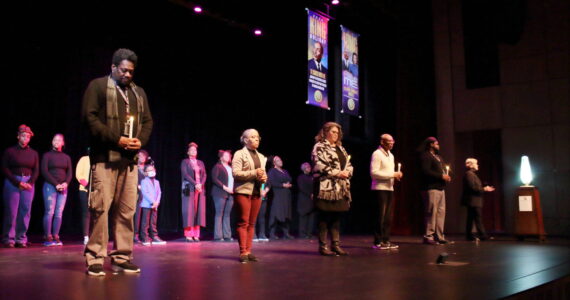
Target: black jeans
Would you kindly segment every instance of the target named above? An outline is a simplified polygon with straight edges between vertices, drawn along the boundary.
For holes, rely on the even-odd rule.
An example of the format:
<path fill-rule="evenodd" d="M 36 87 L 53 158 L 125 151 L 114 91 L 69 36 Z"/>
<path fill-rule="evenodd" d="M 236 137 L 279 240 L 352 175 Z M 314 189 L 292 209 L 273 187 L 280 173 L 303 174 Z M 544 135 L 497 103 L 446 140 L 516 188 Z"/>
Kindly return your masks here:
<path fill-rule="evenodd" d="M 482 222 L 482 207 L 474 207 L 468 206 L 467 209 L 466 235 L 467 239 L 474 239 L 475 237 L 472 231 L 474 223 L 475 226 L 479 237 L 484 239 L 487 238 L 487 235 Z"/>
<path fill-rule="evenodd" d="M 257 230 L 255 234 L 254 233 L 254 238 L 267 238 L 266 235 L 266 218 L 267 204 L 267 200 L 263 200 L 262 199 L 260 208 L 257 219 L 257 225 L 256 223 Z"/>
<path fill-rule="evenodd" d="M 290 220 L 286 220 L 282 222 L 275 219 L 271 225 L 270 223 L 270 238 L 274 239 L 277 238 L 276 232 L 277 228 L 280 228 L 283 233 L 283 237 L 287 237 L 290 236 L 289 230 L 290 224 Z"/>
<path fill-rule="evenodd" d="M 136 206 L 136 208 L 134 218 L 134 237 L 139 237 L 140 233 L 141 225 L 141 208 L 140 203 L 141 205 L 141 199 L 139 195 L 139 197 Z"/>
<path fill-rule="evenodd" d="M 83 191 L 79 190 L 79 195 L 81 214 L 82 226 L 83 236 L 89 236 L 90 218 L 90 211 L 88 205 L 88 193 L 87 191 Z"/>
<path fill-rule="evenodd" d="M 152 208 L 141 208 L 141 229 L 139 234 L 141 242 L 145 242 L 148 238 L 153 239 L 154 237 L 158 237 L 157 226 L 157 210 L 153 210 Z M 149 231 L 150 228 L 150 233 Z"/>
<path fill-rule="evenodd" d="M 392 221 L 392 215 L 394 194 L 393 191 L 379 190 L 375 190 L 374 192 L 376 199 L 376 223 L 374 229 L 374 244 L 385 243 L 389 242 L 390 238 L 390 229 Z"/>
<path fill-rule="evenodd" d="M 305 214 L 300 214 L 299 217 L 299 233 L 300 237 L 307 237 L 312 235 L 313 234 L 315 225 L 314 224 L 315 217 L 315 213 L 313 210 L 312 212 Z"/>

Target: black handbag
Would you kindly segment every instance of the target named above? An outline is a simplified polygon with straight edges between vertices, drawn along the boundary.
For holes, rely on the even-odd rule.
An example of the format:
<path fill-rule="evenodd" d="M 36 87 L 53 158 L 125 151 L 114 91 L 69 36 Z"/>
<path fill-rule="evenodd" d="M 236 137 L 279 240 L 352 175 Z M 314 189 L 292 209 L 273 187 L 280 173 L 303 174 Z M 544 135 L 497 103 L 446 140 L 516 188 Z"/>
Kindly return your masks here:
<path fill-rule="evenodd" d="M 189 182 L 185 182 L 183 187 L 182 192 L 184 196 L 190 196 L 190 184 Z"/>

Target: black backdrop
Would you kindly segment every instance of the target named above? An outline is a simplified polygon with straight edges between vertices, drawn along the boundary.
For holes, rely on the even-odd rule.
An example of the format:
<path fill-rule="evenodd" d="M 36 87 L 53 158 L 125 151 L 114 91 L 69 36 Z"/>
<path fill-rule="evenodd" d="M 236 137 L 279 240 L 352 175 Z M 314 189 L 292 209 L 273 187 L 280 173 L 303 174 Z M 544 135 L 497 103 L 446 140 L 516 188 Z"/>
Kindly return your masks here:
<path fill-rule="evenodd" d="M 150 142 L 146 147 L 156 164 L 163 191 L 163 198 L 159 212 L 159 230 L 165 232 L 180 231 L 180 161 L 185 157 L 185 145 L 192 140 L 199 144 L 199 155 L 209 170 L 216 161 L 218 149 L 238 150 L 240 133 L 247 128 L 258 128 L 262 137 L 260 151 L 266 155 L 279 154 L 293 177 L 298 176 L 300 163 L 309 160 L 314 136 L 324 121 L 336 121 L 344 125 L 346 149 L 352 154 L 356 172 L 353 182 L 354 206 L 344 223 L 346 232 L 369 232 L 371 228 L 370 215 L 368 163 L 381 132 L 391 132 L 402 145 L 396 144 L 395 154 L 403 159 L 405 165 L 412 165 L 414 145 L 427 135 L 435 135 L 430 4 L 411 1 L 343 1 L 344 5 L 331 11 L 331 45 L 329 51 L 331 75 L 331 112 L 306 105 L 306 7 L 325 9 L 320 1 L 282 4 L 277 10 L 272 1 L 209 1 L 214 15 L 196 15 L 186 7 L 165 0 L 143 5 L 142 1 L 120 1 L 93 3 L 58 4 L 33 2 L 11 3 L 6 11 L 12 17 L 3 21 L 6 34 L 3 65 L 5 72 L 1 125 L 3 149 L 15 143 L 17 125 L 24 123 L 31 126 L 35 134 L 30 145 L 41 154 L 49 149 L 52 136 L 59 131 L 66 136 L 66 150 L 75 164 L 87 146 L 79 116 L 82 93 L 90 80 L 109 73 L 111 55 L 116 48 L 128 47 L 140 56 L 134 79 L 148 94 L 155 125 Z M 339 42 L 336 37 L 340 23 L 361 33 L 360 47 L 362 119 L 339 115 L 340 95 L 340 71 L 333 58 L 340 60 Z M 80 233 L 77 183 L 73 180 L 64 214 L 62 235 Z M 41 189 L 43 181 L 40 176 L 33 205 L 30 233 L 40 235 L 43 204 Z M 402 216 L 416 215 L 417 209 L 410 183 L 401 209 Z M 265 36 L 256 39 L 245 25 L 259 25 L 265 30 Z M 208 231 L 212 230 L 213 205 L 208 197 Z M 420 219 L 405 223 L 409 229 L 420 223 Z"/>

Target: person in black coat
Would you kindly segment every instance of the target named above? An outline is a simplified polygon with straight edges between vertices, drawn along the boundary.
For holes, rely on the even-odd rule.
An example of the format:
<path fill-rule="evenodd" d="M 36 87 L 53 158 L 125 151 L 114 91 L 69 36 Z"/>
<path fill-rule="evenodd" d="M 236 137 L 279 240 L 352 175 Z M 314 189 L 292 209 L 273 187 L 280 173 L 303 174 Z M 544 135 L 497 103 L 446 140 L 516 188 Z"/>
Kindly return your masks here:
<path fill-rule="evenodd" d="M 467 207 L 466 238 L 471 241 L 475 241 L 479 239 L 484 240 L 489 238 L 484 228 L 482 221 L 483 193 L 486 192 L 491 192 L 495 190 L 493 186 L 483 186 L 479 178 L 475 172 L 479 170 L 478 161 L 474 158 L 467 158 L 465 163 L 467 170 L 463 178 L 463 183 L 462 204 Z M 477 231 L 478 237 L 474 236 L 472 230 L 474 224 Z"/>
<path fill-rule="evenodd" d="M 269 222 L 270 232 L 270 239 L 278 239 L 276 232 L 277 227 L 280 227 L 283 232 L 283 238 L 290 239 L 294 238 L 289 233 L 289 228 L 292 217 L 292 200 L 291 189 L 292 185 L 291 183 L 292 179 L 288 172 L 282 168 L 283 162 L 279 156 L 273 156 L 272 162 L 274 167 L 268 172 L 268 179 L 270 187 L 273 192 L 273 200 L 271 205 Z"/>
<path fill-rule="evenodd" d="M 215 208 L 214 239 L 216 241 L 232 241 L 230 221 L 230 217 L 233 204 L 233 185 L 234 181 L 230 164 L 231 160 L 231 152 L 227 150 L 219 150 L 218 153 L 219 161 L 212 169 L 211 173 L 213 185 L 211 193 L 214 203 Z"/>
<path fill-rule="evenodd" d="M 311 165 L 306 162 L 301 165 L 302 173 L 297 178 L 298 193 L 297 200 L 297 211 L 299 214 L 299 237 L 311 238 L 315 225 L 314 221 L 315 219 L 315 210 L 312 196 L 313 190 L 313 177 L 311 173 Z"/>
<path fill-rule="evenodd" d="M 449 166 L 445 165 L 444 159 L 439 154 L 440 147 L 438 140 L 434 137 L 427 137 L 418 150 L 421 152 L 420 159 L 421 163 L 422 183 L 422 197 L 424 202 L 425 214 L 425 225 L 424 243 L 432 245 L 443 244 L 449 243 L 445 238 L 444 233 L 444 228 L 446 208 L 445 185 L 452 180 L 449 174 Z"/>

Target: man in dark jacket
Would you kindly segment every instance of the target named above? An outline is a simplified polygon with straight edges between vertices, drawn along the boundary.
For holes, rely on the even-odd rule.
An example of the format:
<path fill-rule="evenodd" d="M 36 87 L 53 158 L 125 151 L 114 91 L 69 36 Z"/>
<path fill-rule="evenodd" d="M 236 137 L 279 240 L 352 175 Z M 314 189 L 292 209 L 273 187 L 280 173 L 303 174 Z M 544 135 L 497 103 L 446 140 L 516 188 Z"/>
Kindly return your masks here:
<path fill-rule="evenodd" d="M 462 204 L 467 207 L 467 212 L 466 235 L 467 240 L 474 241 L 478 239 L 485 240 L 489 238 L 485 231 L 482 221 L 483 193 L 486 192 L 491 192 L 495 190 L 492 186 L 483 186 L 479 178 L 475 172 L 479 169 L 477 160 L 473 158 L 468 158 L 465 163 L 467 170 L 463 179 L 463 183 Z M 478 235 L 478 237 L 474 236 L 472 232 L 473 225 L 475 225 Z"/>
<path fill-rule="evenodd" d="M 118 49 L 112 57 L 111 75 L 92 80 L 85 91 L 82 107 L 82 117 L 89 130 L 91 152 L 90 156 L 92 175 L 89 203 L 92 219 L 92 232 L 85 249 L 85 253 L 88 275 L 105 276 L 103 269 L 104 259 L 107 255 L 108 234 L 108 222 L 113 226 L 114 248 L 110 253 L 113 270 L 134 273 L 140 272 L 140 268 L 130 262 L 133 248 L 133 220 L 137 199 L 137 165 L 135 159 L 137 152 L 148 140 L 152 129 L 153 123 L 146 95 L 143 89 L 131 82 L 138 58 L 133 51 L 126 49 Z M 110 210 L 114 211 L 109 215 Z"/>
<path fill-rule="evenodd" d="M 443 159 L 439 154 L 440 147 L 438 140 L 434 137 L 428 137 L 423 143 L 421 149 L 421 167 L 423 183 L 422 192 L 422 197 L 424 201 L 425 209 L 425 215 L 426 231 L 424 237 L 424 243 L 432 245 L 448 243 L 444 235 L 444 227 L 446 208 L 445 192 L 444 190 L 446 183 L 451 181 L 449 174 L 449 168 L 445 164 Z"/>

